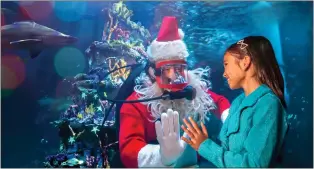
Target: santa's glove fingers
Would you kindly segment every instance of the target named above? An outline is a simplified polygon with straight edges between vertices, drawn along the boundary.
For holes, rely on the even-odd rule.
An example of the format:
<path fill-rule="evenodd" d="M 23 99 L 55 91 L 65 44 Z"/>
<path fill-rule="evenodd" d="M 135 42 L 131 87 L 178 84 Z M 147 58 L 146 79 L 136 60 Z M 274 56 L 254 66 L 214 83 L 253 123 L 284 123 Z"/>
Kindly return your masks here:
<path fill-rule="evenodd" d="M 160 145 L 161 144 L 164 142 L 162 142 L 163 140 L 163 133 L 161 123 L 162 122 L 158 121 L 155 123 L 155 127 L 157 139 Z"/>
<path fill-rule="evenodd" d="M 163 164 L 169 166 L 174 164 L 181 155 L 183 152 L 185 148 L 185 143 L 180 138 L 180 136 L 177 128 L 179 128 L 179 121 L 175 118 L 178 118 L 178 113 L 171 110 L 168 110 L 166 118 L 164 116 L 164 120 L 162 117 L 162 121 L 161 123 L 163 123 L 163 121 L 168 122 L 168 125 L 164 125 L 162 124 L 162 129 L 168 131 L 168 134 L 169 135 L 164 135 L 162 139 L 162 144 L 160 144 L 160 148 L 162 157 L 162 160 Z M 167 132 L 162 132 L 166 134 L 167 134 Z"/>

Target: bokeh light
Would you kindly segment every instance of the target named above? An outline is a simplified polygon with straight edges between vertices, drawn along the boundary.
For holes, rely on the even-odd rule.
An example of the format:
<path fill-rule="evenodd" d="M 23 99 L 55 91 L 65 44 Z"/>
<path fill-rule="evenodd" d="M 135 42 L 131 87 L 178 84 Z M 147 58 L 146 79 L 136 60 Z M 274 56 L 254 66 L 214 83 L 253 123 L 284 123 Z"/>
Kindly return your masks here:
<path fill-rule="evenodd" d="M 16 89 L 25 79 L 25 66 L 23 62 L 20 58 L 20 57 L 13 55 L 6 55 L 1 57 L 1 91 L 5 93 L 2 93 L 2 96 L 6 96 L 12 93 L 12 90 Z"/>
<path fill-rule="evenodd" d="M 33 1 L 35 2 L 31 2 L 25 3 L 27 2 L 21 2 L 19 3 L 21 7 L 25 9 L 30 17 L 34 20 L 42 20 L 47 19 L 48 16 L 52 13 L 53 7 L 53 3 L 50 1 Z"/>
<path fill-rule="evenodd" d="M 65 47 L 61 49 L 60 49 L 56 55 L 55 54 L 54 65 L 56 72 L 62 77 L 69 77 L 74 76 L 84 71 L 86 64 L 85 60 L 84 55 L 81 51 L 75 48 L 71 47 Z"/>
<path fill-rule="evenodd" d="M 3 13 L 1 11 L 1 26 L 5 25 L 5 17 Z"/>
<path fill-rule="evenodd" d="M 87 5 L 86 2 L 78 1 L 67 2 L 61 1 L 56 1 L 54 4 L 54 11 L 56 15 L 60 20 L 68 22 L 71 22 L 80 20 L 85 14 L 86 9 Z"/>
<path fill-rule="evenodd" d="M 15 90 L 9 89 L 1 89 L 1 98 L 4 98 L 10 96 L 13 92 Z"/>
<path fill-rule="evenodd" d="M 7 66 L 6 65 L 2 65 L 1 68 L 1 87 L 7 89 L 13 89 L 17 87 L 18 83 L 17 77 L 14 71 L 15 70 L 13 70 Z"/>

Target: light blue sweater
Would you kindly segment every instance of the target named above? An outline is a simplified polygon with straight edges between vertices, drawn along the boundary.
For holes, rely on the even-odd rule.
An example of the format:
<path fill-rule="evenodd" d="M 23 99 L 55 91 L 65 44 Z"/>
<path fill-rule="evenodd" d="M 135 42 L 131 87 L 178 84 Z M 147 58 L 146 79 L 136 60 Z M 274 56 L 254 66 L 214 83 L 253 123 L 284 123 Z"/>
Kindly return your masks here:
<path fill-rule="evenodd" d="M 221 142 L 220 146 L 210 139 L 205 140 L 200 146 L 198 151 L 200 155 L 212 163 L 217 167 L 269 167 L 270 162 L 275 158 L 273 155 L 278 153 L 278 148 L 280 148 L 287 129 L 286 112 L 277 96 L 266 85 L 262 85 L 256 89 L 256 90 L 246 97 L 243 93 L 233 101 L 229 111 L 229 115 L 224 123 L 220 132 L 219 138 Z"/>

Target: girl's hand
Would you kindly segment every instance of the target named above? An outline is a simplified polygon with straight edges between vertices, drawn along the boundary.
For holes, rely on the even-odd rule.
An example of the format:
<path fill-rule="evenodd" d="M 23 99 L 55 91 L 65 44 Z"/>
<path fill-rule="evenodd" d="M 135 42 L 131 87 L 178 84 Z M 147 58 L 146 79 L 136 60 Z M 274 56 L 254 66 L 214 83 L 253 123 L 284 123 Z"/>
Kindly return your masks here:
<path fill-rule="evenodd" d="M 208 138 L 208 134 L 206 129 L 203 123 L 201 121 L 201 126 L 202 130 L 198 127 L 197 123 L 190 117 L 189 118 L 191 124 L 185 119 L 183 119 L 184 124 L 188 127 L 187 128 L 182 125 L 181 128 L 187 133 L 190 138 L 190 140 L 184 137 L 182 137 L 180 138 L 184 141 L 197 151 L 198 151 L 200 144 Z"/>

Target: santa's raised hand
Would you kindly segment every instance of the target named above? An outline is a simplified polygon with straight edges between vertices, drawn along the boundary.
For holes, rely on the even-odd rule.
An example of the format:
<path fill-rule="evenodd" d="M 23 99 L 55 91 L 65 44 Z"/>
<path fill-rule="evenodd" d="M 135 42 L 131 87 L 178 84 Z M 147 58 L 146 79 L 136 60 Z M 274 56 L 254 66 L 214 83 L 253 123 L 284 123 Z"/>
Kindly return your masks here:
<path fill-rule="evenodd" d="M 180 138 L 180 132 L 179 115 L 177 111 L 173 111 L 172 109 L 168 109 L 167 113 L 162 113 L 161 117 L 161 121 L 157 121 L 155 124 L 157 139 L 160 145 L 160 149 L 162 158 L 162 161 L 164 165 L 171 165 L 175 164 L 176 160 L 180 157 L 184 150 L 187 144 L 183 141 Z"/>

